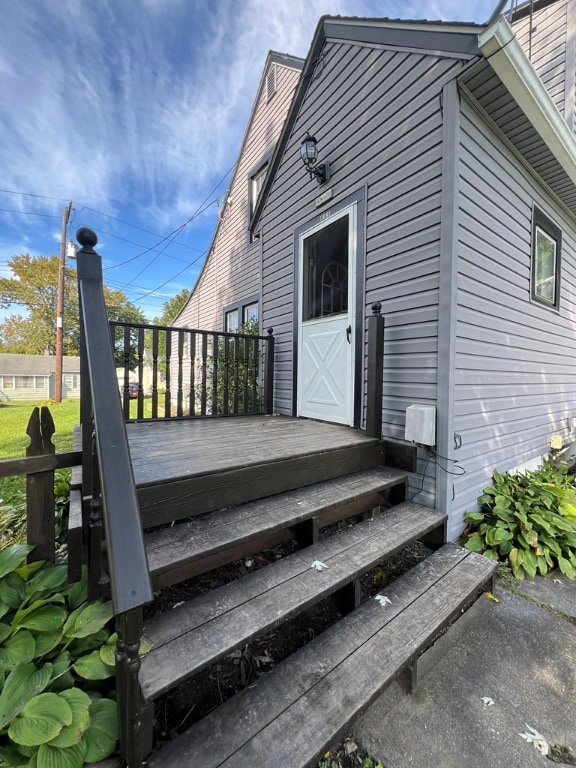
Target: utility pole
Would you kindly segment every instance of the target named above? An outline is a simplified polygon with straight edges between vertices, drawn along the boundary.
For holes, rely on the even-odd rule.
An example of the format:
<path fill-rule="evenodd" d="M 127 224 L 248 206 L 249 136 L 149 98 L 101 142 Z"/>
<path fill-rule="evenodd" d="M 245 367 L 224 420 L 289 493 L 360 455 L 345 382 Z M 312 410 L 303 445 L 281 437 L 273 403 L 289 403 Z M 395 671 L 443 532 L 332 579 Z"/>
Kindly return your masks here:
<path fill-rule="evenodd" d="M 63 210 L 61 243 L 60 248 L 59 270 L 58 274 L 57 293 L 56 334 L 55 386 L 54 399 L 56 403 L 60 403 L 62 399 L 63 346 L 63 315 L 64 309 L 65 275 L 66 237 L 68 223 L 72 207 L 72 201 Z"/>

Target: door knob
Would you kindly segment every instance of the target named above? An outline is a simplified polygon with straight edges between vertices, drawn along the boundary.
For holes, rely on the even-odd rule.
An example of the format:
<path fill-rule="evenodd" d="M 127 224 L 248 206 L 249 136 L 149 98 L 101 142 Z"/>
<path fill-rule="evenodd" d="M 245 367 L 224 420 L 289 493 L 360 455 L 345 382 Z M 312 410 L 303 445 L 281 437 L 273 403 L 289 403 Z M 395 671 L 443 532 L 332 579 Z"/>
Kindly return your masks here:
<path fill-rule="evenodd" d="M 350 324 L 346 329 L 347 342 L 350 344 L 351 342 L 351 336 L 352 328 Z"/>

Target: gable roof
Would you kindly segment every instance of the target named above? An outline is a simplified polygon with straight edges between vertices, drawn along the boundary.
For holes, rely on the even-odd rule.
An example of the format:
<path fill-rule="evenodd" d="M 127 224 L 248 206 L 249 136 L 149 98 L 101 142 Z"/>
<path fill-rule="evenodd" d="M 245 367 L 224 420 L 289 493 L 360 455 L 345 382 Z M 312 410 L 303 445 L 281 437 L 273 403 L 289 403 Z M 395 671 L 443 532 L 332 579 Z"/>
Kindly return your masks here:
<path fill-rule="evenodd" d="M 55 372 L 56 362 L 56 357 L 52 355 L 33 355 L 6 353 L 0 355 L 0 375 L 30 375 L 47 376 Z M 63 373 L 78 373 L 80 370 L 80 358 L 76 356 L 63 356 Z"/>
<path fill-rule="evenodd" d="M 516 148 L 571 212 L 576 214 L 576 137 L 569 128 L 532 66 L 505 18 L 494 14 L 496 20 L 488 24 L 331 17 L 325 16 L 320 19 L 292 104 L 270 165 L 270 169 L 250 223 L 251 232 L 256 230 L 277 171 L 290 138 L 309 84 L 322 57 L 322 48 L 327 41 L 347 41 L 351 43 L 417 50 L 435 55 L 456 57 L 470 63 L 458 80 L 469 90 L 475 98 L 482 94 L 478 101 L 490 117 L 495 117 L 495 109 L 499 108 L 500 127 L 506 135 L 506 118 L 514 113 L 517 128 L 520 122 L 525 133 L 532 134 L 531 146 L 517 144 Z M 494 98 L 497 87 L 506 104 Z M 494 82 L 490 88 L 486 87 L 486 77 L 492 77 Z M 543 7 L 556 0 L 540 0 L 539 6 Z"/>
<path fill-rule="evenodd" d="M 295 92 L 294 98 L 270 164 L 270 169 L 250 223 L 251 232 L 256 229 L 277 170 L 290 137 L 309 84 L 322 60 L 322 50 L 326 41 L 338 41 L 395 48 L 403 48 L 470 61 L 481 56 L 478 44 L 478 33 L 486 26 L 473 23 L 431 21 L 425 20 L 411 21 L 396 19 L 323 16 L 319 22 Z"/>

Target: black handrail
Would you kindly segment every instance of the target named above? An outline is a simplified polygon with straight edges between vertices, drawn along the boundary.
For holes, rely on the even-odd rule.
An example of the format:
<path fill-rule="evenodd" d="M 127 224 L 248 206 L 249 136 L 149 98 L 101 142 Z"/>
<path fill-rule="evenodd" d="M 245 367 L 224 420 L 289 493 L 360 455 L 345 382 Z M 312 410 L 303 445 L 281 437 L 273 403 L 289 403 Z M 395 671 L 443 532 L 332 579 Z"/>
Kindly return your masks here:
<path fill-rule="evenodd" d="M 82 345 L 81 361 L 88 367 L 81 370 L 82 394 L 81 412 L 83 443 L 83 497 L 90 500 L 91 521 L 97 529 L 101 505 L 105 523 L 108 565 L 112 600 L 115 614 L 119 615 L 150 602 L 153 596 L 143 538 L 137 497 L 125 426 L 118 391 L 114 358 L 104 300 L 101 259 L 94 249 L 97 239 L 95 233 L 86 228 L 82 228 L 75 234 L 81 246 L 76 255 L 80 306 Z M 99 543 L 97 539 L 91 553 L 95 561 L 99 556 Z M 93 439 L 94 451 L 86 455 Z M 91 422 L 86 419 L 91 411 Z M 87 480 L 92 487 L 86 487 Z"/>

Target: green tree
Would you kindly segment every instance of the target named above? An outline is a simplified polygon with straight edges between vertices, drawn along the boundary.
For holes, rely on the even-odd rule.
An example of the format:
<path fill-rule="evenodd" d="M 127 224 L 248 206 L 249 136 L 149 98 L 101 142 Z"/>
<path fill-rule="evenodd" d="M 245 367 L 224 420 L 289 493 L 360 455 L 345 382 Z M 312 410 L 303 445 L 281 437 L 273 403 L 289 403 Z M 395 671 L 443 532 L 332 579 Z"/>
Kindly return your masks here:
<path fill-rule="evenodd" d="M 55 353 L 55 334 L 59 259 L 56 255 L 34 257 L 29 254 L 23 254 L 9 259 L 8 264 L 13 276 L 0 278 L 0 308 L 16 305 L 23 307 L 28 311 L 25 317 L 19 314 L 8 315 L 0 326 L 0 352 L 32 354 Z M 79 314 L 76 270 L 67 267 L 65 271 L 64 342 L 64 354 L 69 355 L 79 354 Z M 146 322 L 143 313 L 120 291 L 111 289 L 104 284 L 104 298 L 110 320 L 139 323 Z"/>
<path fill-rule="evenodd" d="M 165 302 L 162 307 L 162 311 L 161 315 L 153 319 L 153 324 L 160 325 L 171 326 L 185 305 L 190 295 L 190 291 L 187 289 L 182 289 L 180 292 L 170 299 Z"/>

